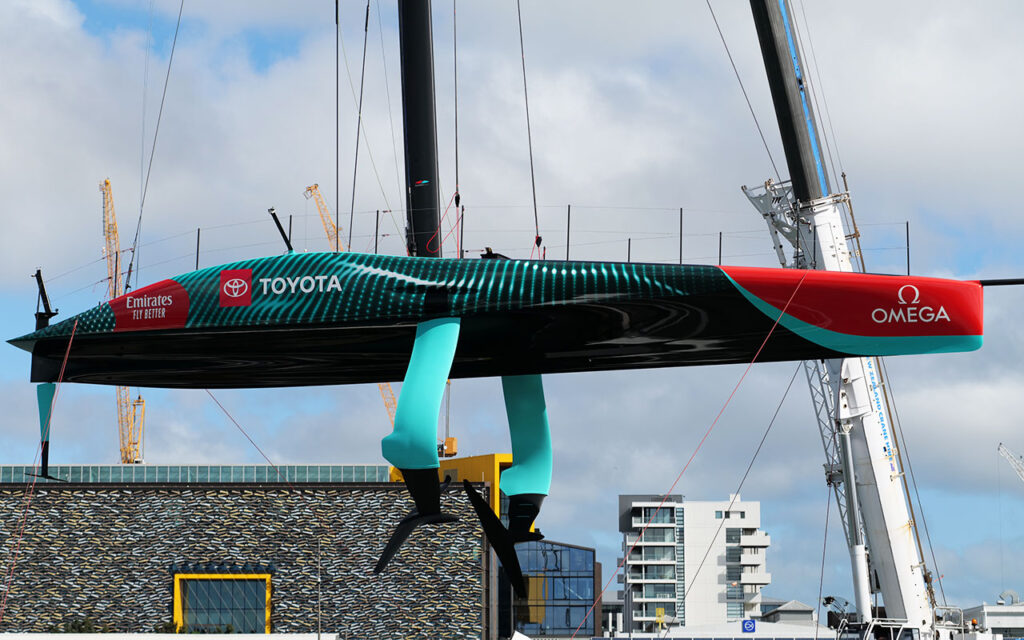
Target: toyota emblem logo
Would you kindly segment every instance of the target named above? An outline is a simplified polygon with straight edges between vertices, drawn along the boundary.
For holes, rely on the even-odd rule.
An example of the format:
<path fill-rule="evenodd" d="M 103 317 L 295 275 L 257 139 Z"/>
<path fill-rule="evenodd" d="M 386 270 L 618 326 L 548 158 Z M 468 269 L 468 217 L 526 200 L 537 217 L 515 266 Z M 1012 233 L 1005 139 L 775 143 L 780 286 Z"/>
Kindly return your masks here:
<path fill-rule="evenodd" d="M 898 291 L 898 300 L 899 304 L 917 304 L 920 299 L 920 293 L 917 287 L 910 284 L 908 284 L 901 287 Z M 912 299 L 907 299 L 912 297 Z"/>
<path fill-rule="evenodd" d="M 241 278 L 234 278 L 227 281 L 223 286 L 223 293 L 227 296 L 233 298 L 238 298 L 246 294 L 249 288 L 248 282 Z"/>

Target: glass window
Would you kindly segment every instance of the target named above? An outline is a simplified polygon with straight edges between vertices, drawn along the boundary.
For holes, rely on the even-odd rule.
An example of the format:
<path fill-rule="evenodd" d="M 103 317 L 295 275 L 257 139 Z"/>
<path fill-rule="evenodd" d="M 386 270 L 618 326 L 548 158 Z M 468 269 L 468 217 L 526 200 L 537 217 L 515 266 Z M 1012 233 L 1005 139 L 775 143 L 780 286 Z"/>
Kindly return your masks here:
<path fill-rule="evenodd" d="M 741 519 L 745 519 L 745 511 L 740 511 L 740 517 Z"/>
<path fill-rule="evenodd" d="M 180 482 L 181 467 L 177 466 L 172 466 L 167 468 L 167 481 L 174 483 Z"/>
<path fill-rule="evenodd" d="M 738 544 L 740 540 L 742 529 L 736 528 L 726 528 L 726 536 L 725 540 L 727 544 Z"/>
<path fill-rule="evenodd" d="M 744 606 L 742 602 L 727 602 L 727 619 L 732 620 L 743 618 L 744 613 Z"/>
<path fill-rule="evenodd" d="M 742 547 L 726 547 L 726 562 L 739 562 L 742 552 Z"/>
<path fill-rule="evenodd" d="M 353 482 L 353 469 L 351 465 L 344 465 L 343 467 L 343 471 L 342 482 Z"/>
<path fill-rule="evenodd" d="M 718 519 L 722 519 L 723 517 L 723 511 L 719 510 L 716 510 L 715 513 L 715 518 Z"/>
<path fill-rule="evenodd" d="M 268 608 L 266 580 L 257 578 L 205 579 L 181 579 L 181 593 L 182 631 L 188 633 L 202 632 L 211 633 L 265 633 Z"/>
<path fill-rule="evenodd" d="M 82 471 L 81 467 L 76 466 L 72 466 L 70 470 L 70 482 L 82 482 Z"/>
<path fill-rule="evenodd" d="M 296 469 L 296 474 L 294 478 L 295 482 L 307 482 L 307 470 L 305 466 L 297 466 Z"/>
<path fill-rule="evenodd" d="M 159 466 L 156 468 L 157 474 L 157 482 L 166 482 L 168 478 L 168 468 L 165 466 Z"/>
<path fill-rule="evenodd" d="M 229 466 L 220 466 L 220 482 L 232 482 L 232 468 Z"/>
<path fill-rule="evenodd" d="M 359 482 L 363 482 L 366 480 L 365 473 L 365 466 L 361 465 L 357 465 L 354 469 L 354 481 Z"/>
<path fill-rule="evenodd" d="M 209 468 L 205 466 L 201 466 L 197 468 L 196 481 L 202 483 L 209 482 Z"/>
<path fill-rule="evenodd" d="M 99 468 L 99 474 L 98 481 L 102 483 L 109 483 L 111 480 L 110 476 L 111 470 L 109 466 L 104 466 Z"/>
<path fill-rule="evenodd" d="M 649 598 L 674 598 L 676 594 L 675 591 L 675 585 L 671 584 L 648 584 L 644 586 L 644 597 Z"/>
<path fill-rule="evenodd" d="M 5 483 L 12 482 L 13 473 L 11 467 L 7 466 L 2 466 L 4 467 L 0 467 L 0 481 Z"/>
<path fill-rule="evenodd" d="M 156 478 L 156 467 L 147 466 L 144 470 L 144 482 L 155 482 Z"/>

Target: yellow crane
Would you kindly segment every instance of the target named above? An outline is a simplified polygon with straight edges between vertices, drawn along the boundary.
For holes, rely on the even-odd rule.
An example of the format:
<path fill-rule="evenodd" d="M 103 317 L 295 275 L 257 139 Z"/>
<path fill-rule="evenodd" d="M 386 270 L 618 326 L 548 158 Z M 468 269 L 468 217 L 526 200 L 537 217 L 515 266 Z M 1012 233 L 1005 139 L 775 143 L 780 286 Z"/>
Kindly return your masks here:
<path fill-rule="evenodd" d="M 346 249 L 339 239 L 339 228 L 331 218 L 329 211 L 317 184 L 313 184 L 305 189 L 304 194 L 306 199 L 313 199 L 316 204 L 321 221 L 332 250 L 346 251 Z M 390 383 L 379 383 L 378 387 L 391 423 L 394 424 L 397 401 Z M 452 437 L 446 437 L 443 444 L 439 446 L 439 454 L 445 457 L 455 456 L 457 452 L 457 439 Z"/>
<path fill-rule="evenodd" d="M 129 388 L 120 385 L 116 389 L 118 428 L 121 464 L 136 464 L 142 462 L 140 443 L 144 433 L 145 403 L 140 394 L 134 401 L 130 399 Z M 105 240 L 104 251 L 108 273 L 108 299 L 116 298 L 125 293 L 121 277 L 119 235 L 109 179 L 105 179 L 99 186 L 103 197 L 103 231 Z"/>

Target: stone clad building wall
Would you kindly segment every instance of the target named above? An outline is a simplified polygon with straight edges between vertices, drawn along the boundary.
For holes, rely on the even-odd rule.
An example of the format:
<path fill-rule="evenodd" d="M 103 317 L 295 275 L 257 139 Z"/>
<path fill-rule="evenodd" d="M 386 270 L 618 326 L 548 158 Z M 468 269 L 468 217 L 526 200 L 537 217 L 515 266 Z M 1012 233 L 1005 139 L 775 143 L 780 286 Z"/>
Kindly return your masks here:
<path fill-rule="evenodd" d="M 199 563 L 273 565 L 271 624 L 274 632 L 316 632 L 317 540 L 320 536 L 322 630 L 351 638 L 397 638 L 418 637 L 481 638 L 485 624 L 484 541 L 474 512 L 462 490 L 444 495 L 444 509 L 460 517 L 459 523 L 416 530 L 382 576 L 373 576 L 372 569 L 392 529 L 411 507 L 401 483 L 288 485 L 275 484 L 74 484 L 37 483 L 0 626 L 3 631 L 42 631 L 73 616 L 86 616 L 117 631 L 145 632 L 172 620 L 172 566 Z M 0 561 L 3 571 L 0 596 L 9 575 L 25 506 L 26 485 L 0 483 Z"/>

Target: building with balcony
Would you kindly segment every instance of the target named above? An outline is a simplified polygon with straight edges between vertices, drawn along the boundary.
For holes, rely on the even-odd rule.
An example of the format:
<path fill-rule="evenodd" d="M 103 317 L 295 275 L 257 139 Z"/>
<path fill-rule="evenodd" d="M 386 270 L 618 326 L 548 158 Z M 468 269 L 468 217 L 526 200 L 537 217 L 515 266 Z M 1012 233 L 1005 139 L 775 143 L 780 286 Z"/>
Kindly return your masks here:
<path fill-rule="evenodd" d="M 623 556 L 620 560 L 624 625 L 625 631 L 652 632 L 669 625 L 697 626 L 723 623 L 758 616 L 762 588 L 771 583 L 771 576 L 766 570 L 766 553 L 771 538 L 760 529 L 760 502 L 744 501 L 737 495 L 723 501 L 685 501 L 680 494 L 665 496 L 656 495 L 619 495 L 619 529 L 623 534 Z"/>

